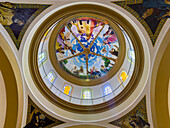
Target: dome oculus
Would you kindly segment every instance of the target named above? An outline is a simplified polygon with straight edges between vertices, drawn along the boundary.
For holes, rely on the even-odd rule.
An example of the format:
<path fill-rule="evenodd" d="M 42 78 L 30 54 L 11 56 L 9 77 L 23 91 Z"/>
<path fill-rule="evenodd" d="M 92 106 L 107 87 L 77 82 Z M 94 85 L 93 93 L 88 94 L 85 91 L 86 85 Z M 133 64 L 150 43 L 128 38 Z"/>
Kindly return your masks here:
<path fill-rule="evenodd" d="M 92 16 L 78 16 L 68 21 L 61 27 L 59 32 L 55 40 L 55 49 L 56 57 L 61 68 L 71 75 L 77 78 L 86 79 L 96 79 L 100 78 L 104 76 L 113 68 L 117 61 L 117 59 L 120 53 L 119 52 L 119 43 L 117 35 L 115 31 L 111 25 L 105 20 Z"/>

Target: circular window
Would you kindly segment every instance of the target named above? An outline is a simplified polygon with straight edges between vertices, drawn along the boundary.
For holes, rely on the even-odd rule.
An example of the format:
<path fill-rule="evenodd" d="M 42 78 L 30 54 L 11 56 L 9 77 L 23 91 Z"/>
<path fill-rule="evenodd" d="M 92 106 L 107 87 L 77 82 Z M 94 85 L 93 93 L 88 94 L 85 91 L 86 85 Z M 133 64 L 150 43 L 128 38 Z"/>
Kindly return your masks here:
<path fill-rule="evenodd" d="M 102 77 L 106 75 L 114 66 L 116 62 L 119 52 L 119 44 L 116 33 L 114 30 L 106 20 L 103 20 L 93 16 L 82 16 L 76 17 L 65 23 L 66 24 L 63 28 L 62 26 L 61 29 L 56 37 L 55 46 L 56 53 L 56 57 L 61 68 L 67 72 L 71 75 L 77 78 L 84 79 L 97 79 Z"/>
<path fill-rule="evenodd" d="M 78 14 L 71 15 L 67 17 L 60 20 L 57 24 L 52 33 L 50 38 L 49 51 L 51 61 L 56 71 L 66 80 L 77 85 L 84 86 L 92 86 L 100 84 L 112 78 L 117 72 L 123 63 L 124 58 L 126 50 L 126 46 L 124 37 L 120 27 L 106 17 L 100 15 L 89 13 L 76 13 Z"/>

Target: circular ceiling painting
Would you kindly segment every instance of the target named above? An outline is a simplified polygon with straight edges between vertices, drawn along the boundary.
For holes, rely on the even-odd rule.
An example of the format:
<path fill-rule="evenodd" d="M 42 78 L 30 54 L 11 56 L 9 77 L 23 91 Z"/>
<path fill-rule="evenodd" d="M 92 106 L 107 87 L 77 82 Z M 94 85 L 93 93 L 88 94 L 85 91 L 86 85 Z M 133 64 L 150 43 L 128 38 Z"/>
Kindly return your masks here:
<path fill-rule="evenodd" d="M 77 78 L 86 79 L 97 79 L 102 77 L 108 74 L 108 73 L 114 66 L 117 62 L 117 58 L 119 57 L 119 44 L 118 37 L 115 31 L 111 25 L 104 18 L 104 20 L 97 17 L 91 16 L 77 16 L 79 17 L 75 17 L 70 20 L 65 22 L 60 29 L 56 37 L 55 42 L 55 47 L 56 57 L 60 66 L 61 66 L 63 70 L 64 70 L 71 75 Z"/>

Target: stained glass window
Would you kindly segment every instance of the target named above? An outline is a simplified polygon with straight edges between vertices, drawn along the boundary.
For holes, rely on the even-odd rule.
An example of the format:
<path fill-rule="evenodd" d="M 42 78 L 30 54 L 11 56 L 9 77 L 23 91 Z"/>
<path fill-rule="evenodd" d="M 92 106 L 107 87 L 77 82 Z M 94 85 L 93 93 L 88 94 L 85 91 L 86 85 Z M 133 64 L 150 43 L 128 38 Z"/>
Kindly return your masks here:
<path fill-rule="evenodd" d="M 128 58 L 130 61 L 131 63 L 131 61 L 134 62 L 135 62 L 135 54 L 134 49 L 129 49 L 128 54 Z"/>
<path fill-rule="evenodd" d="M 124 82 L 125 82 L 128 77 L 128 76 L 125 70 L 122 70 L 119 77 L 120 77 L 121 81 Z"/>
<path fill-rule="evenodd" d="M 107 95 L 111 93 L 112 91 L 111 86 L 107 84 L 107 86 L 106 84 L 103 88 L 104 95 Z"/>
<path fill-rule="evenodd" d="M 92 99 L 92 90 L 90 89 L 83 89 L 83 99 Z"/>
<path fill-rule="evenodd" d="M 46 51 L 44 51 L 38 55 L 38 60 L 40 64 L 45 61 L 47 57 L 46 56 Z"/>
<path fill-rule="evenodd" d="M 51 83 L 53 83 L 55 79 L 55 75 L 52 71 L 48 73 L 46 77 L 49 81 Z"/>
<path fill-rule="evenodd" d="M 95 79 L 100 78 L 106 75 L 111 69 L 115 64 L 118 57 L 119 51 L 119 44 L 117 36 L 115 31 L 111 25 L 105 20 L 94 16 L 81 16 L 72 19 L 67 22 L 66 22 L 65 26 L 63 26 L 56 37 L 55 49 L 57 58 L 60 63 L 61 67 L 65 70 L 70 74 L 75 77 L 83 79 Z"/>
<path fill-rule="evenodd" d="M 65 85 L 63 89 L 63 93 L 67 95 L 70 95 L 72 88 L 70 85 Z"/>

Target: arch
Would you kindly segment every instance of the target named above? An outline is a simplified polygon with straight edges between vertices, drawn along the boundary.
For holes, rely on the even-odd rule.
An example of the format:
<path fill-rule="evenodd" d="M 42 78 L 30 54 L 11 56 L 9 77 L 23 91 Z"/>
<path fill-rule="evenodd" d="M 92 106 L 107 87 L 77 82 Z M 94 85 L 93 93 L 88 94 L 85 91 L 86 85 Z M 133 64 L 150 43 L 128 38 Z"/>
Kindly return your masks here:
<path fill-rule="evenodd" d="M 166 34 L 164 38 L 157 54 L 156 59 L 154 63 L 152 74 L 151 83 L 151 107 L 153 122 L 155 128 L 160 127 L 165 127 L 165 128 L 170 126 L 170 122 L 168 106 L 168 90 L 170 74 L 170 70 L 169 66 L 170 62 L 169 58 L 170 54 L 170 40 L 169 42 L 170 29 Z M 163 52 L 164 50 L 164 54 Z"/>
<path fill-rule="evenodd" d="M 0 57 L 2 61 L 3 59 L 3 63 L 0 63 L 0 66 L 1 70 L 4 80 L 6 89 L 7 101 L 7 106 L 6 117 L 4 127 L 13 127 L 20 128 L 21 126 L 23 110 L 23 87 L 22 80 L 19 67 L 16 59 L 15 56 L 8 43 L 4 38 L 2 34 L 0 32 L 0 41 L 1 39 L 0 46 Z"/>

